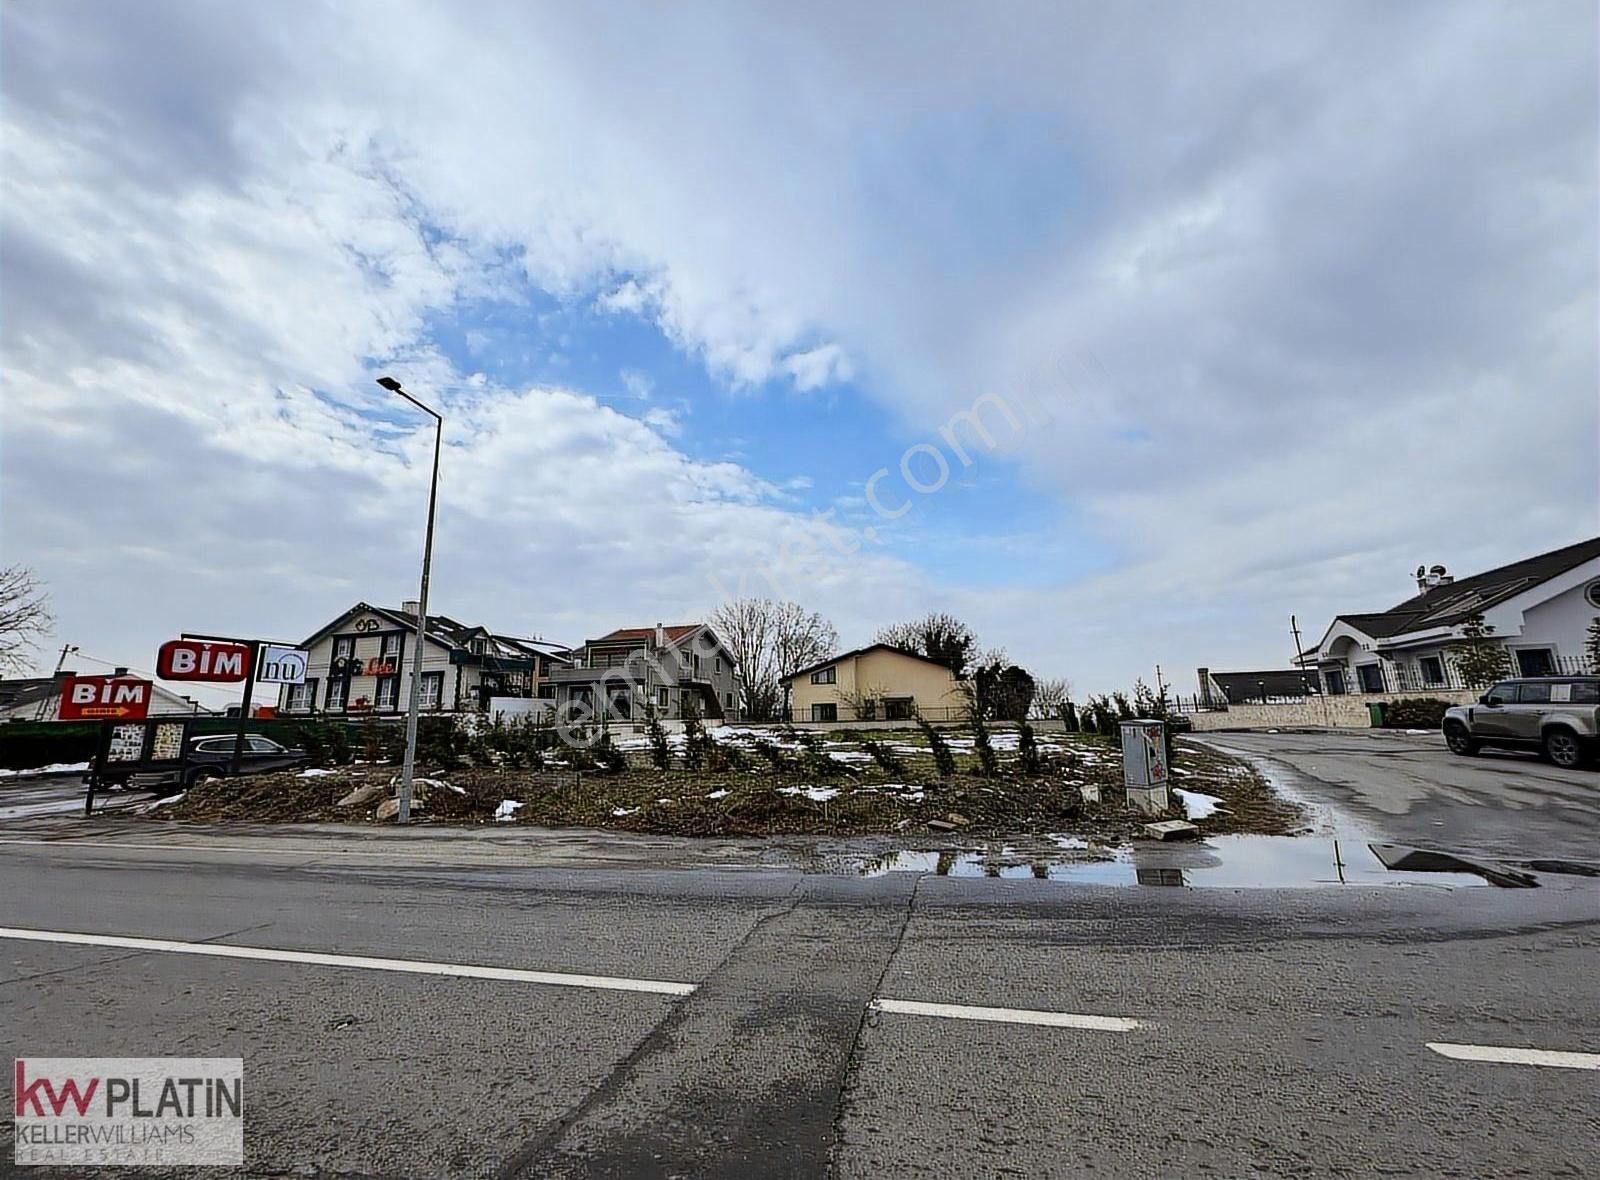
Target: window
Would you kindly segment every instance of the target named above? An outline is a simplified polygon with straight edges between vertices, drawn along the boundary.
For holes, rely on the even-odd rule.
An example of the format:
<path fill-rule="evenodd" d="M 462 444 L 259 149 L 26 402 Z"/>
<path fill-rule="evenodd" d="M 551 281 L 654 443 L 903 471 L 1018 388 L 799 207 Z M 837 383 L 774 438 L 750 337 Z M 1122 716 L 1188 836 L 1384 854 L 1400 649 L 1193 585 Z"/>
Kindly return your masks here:
<path fill-rule="evenodd" d="M 376 683 L 376 700 L 375 707 L 379 709 L 392 709 L 396 706 L 399 676 L 386 676 L 378 679 Z"/>
<path fill-rule="evenodd" d="M 1515 651 L 1519 675 L 1527 677 L 1555 675 L 1553 650 L 1549 648 L 1522 648 Z"/>
<path fill-rule="evenodd" d="M 837 679 L 837 666 L 831 666 L 811 673 L 810 680 L 812 684 L 835 684 Z"/>
<path fill-rule="evenodd" d="M 1437 656 L 1426 656 L 1419 659 L 1418 663 L 1423 683 L 1430 686 L 1440 685 L 1444 684 L 1444 672 L 1441 658 Z"/>
<path fill-rule="evenodd" d="M 390 633 L 382 636 L 381 643 L 380 655 L 383 662 L 398 667 L 401 654 L 403 636 L 399 633 Z"/>
<path fill-rule="evenodd" d="M 420 680 L 418 704 L 419 708 L 436 710 L 441 708 L 443 680 L 444 675 L 442 671 L 423 673 Z"/>
<path fill-rule="evenodd" d="M 290 685 L 286 705 L 286 711 L 297 712 L 308 712 L 315 707 L 317 679 L 308 677 L 302 684 Z"/>
<path fill-rule="evenodd" d="M 837 722 L 837 705 L 833 703 L 819 703 L 811 705 L 811 722 Z"/>
<path fill-rule="evenodd" d="M 1521 685 L 1518 698 L 1519 704 L 1548 703 L 1551 698 L 1551 686 L 1546 683 Z"/>
<path fill-rule="evenodd" d="M 348 665 L 354 658 L 355 637 L 346 637 L 336 638 L 334 642 L 331 669 L 335 675 L 342 673 L 348 674 Z"/>
<path fill-rule="evenodd" d="M 1361 692 L 1366 693 L 1380 693 L 1385 691 L 1383 673 L 1378 663 L 1359 665 L 1356 669 L 1360 686 Z"/>
<path fill-rule="evenodd" d="M 1493 687 L 1485 696 L 1485 703 L 1493 705 L 1504 705 L 1515 703 L 1517 694 L 1516 686 L 1509 684 L 1501 684 Z"/>
<path fill-rule="evenodd" d="M 886 720 L 910 720 L 915 716 L 914 698 L 886 698 L 884 702 L 884 715 Z"/>
<path fill-rule="evenodd" d="M 348 685 L 348 679 L 341 677 L 331 677 L 328 682 L 325 700 L 325 710 L 330 711 L 341 711 L 345 710 Z"/>
<path fill-rule="evenodd" d="M 1570 699 L 1572 703 L 1593 704 L 1600 703 L 1600 681 L 1581 681 L 1570 684 Z"/>
<path fill-rule="evenodd" d="M 714 672 L 719 673 L 723 670 L 722 663 L 720 656 L 714 657 Z"/>
<path fill-rule="evenodd" d="M 666 687 L 661 687 L 658 691 L 658 704 L 660 708 L 664 710 L 670 708 L 670 689 Z"/>
<path fill-rule="evenodd" d="M 271 740 L 260 736 L 249 736 L 247 739 L 249 752 L 256 754 L 274 754 L 283 752 L 283 747 Z"/>
<path fill-rule="evenodd" d="M 733 693 L 724 693 L 725 703 L 725 707 L 729 708 L 733 707 Z"/>

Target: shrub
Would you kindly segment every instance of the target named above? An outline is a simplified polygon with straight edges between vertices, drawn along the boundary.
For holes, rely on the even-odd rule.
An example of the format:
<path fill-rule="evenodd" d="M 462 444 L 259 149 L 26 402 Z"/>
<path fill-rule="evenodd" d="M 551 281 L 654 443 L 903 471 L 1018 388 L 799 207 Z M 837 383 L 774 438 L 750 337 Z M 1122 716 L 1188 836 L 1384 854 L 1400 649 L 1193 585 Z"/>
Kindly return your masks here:
<path fill-rule="evenodd" d="M 692 770 L 700 770 L 705 763 L 708 741 L 697 709 L 692 700 L 686 696 L 683 705 L 683 718 L 685 730 L 685 748 L 683 757 L 685 768 Z"/>
<path fill-rule="evenodd" d="M 452 716 L 424 716 L 418 718 L 417 760 L 435 768 L 454 769 L 462 765 L 470 740 Z M 348 738 L 344 743 L 348 749 Z"/>
<path fill-rule="evenodd" d="M 1453 706 L 1445 700 L 1434 698 L 1421 698 L 1386 701 L 1382 703 L 1383 728 L 1396 728 L 1437 729 L 1441 727 L 1445 711 Z"/>
<path fill-rule="evenodd" d="M 906 763 L 888 746 L 880 742 L 868 741 L 863 743 L 865 749 L 873 758 L 882 770 L 893 776 L 902 777 L 909 773 Z"/>
<path fill-rule="evenodd" d="M 754 744 L 757 752 L 769 762 L 774 771 L 781 773 L 790 768 L 790 761 L 784 750 L 768 739 L 757 739 Z"/>
<path fill-rule="evenodd" d="M 616 747 L 608 730 L 603 730 L 591 750 L 595 760 L 602 769 L 609 773 L 617 773 L 626 769 L 627 763 L 624 753 Z"/>
<path fill-rule="evenodd" d="M 1080 722 L 1076 705 L 1069 699 L 1063 702 L 1060 715 L 1064 730 L 1068 732 L 1078 732 L 1080 728 Z"/>
<path fill-rule="evenodd" d="M 1021 770 L 1023 774 L 1030 777 L 1036 777 L 1042 772 L 1042 762 L 1032 726 L 1025 721 L 1019 724 L 1018 743 Z"/>
<path fill-rule="evenodd" d="M 979 759 L 981 772 L 984 776 L 993 777 L 999 773 L 998 759 L 993 747 L 989 731 L 980 711 L 974 711 L 972 718 L 975 749 Z"/>
<path fill-rule="evenodd" d="M 651 751 L 651 759 L 656 768 L 662 770 L 669 769 L 671 762 L 671 749 L 666 732 L 660 721 L 659 715 L 653 703 L 646 703 L 647 730 Z"/>
<path fill-rule="evenodd" d="M 928 741 L 939 777 L 950 777 L 956 773 L 956 763 L 952 752 L 943 738 L 925 719 L 918 717 L 917 722 L 919 728 Z"/>

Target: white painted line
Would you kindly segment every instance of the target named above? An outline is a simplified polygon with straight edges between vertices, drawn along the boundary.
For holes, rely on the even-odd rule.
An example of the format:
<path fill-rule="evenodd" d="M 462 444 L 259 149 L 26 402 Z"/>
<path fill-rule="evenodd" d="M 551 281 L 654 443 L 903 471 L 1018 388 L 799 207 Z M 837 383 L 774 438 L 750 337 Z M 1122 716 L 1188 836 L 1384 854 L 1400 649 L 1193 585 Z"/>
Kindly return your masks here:
<path fill-rule="evenodd" d="M 477 965 L 332 954 L 260 947 L 0 927 L 0 939 L 105 947 L 202 956 L 361 969 L 572 987 L 651 993 L 682 996 L 695 992 L 695 984 L 668 981 L 550 972 Z"/>
<path fill-rule="evenodd" d="M 1142 1022 L 1128 1018 L 1037 1010 L 988 1007 L 875 998 L 868 1007 L 875 1011 L 943 1018 L 1008 1023 L 1114 1032 L 1127 1032 L 1143 1027 Z"/>
<path fill-rule="evenodd" d="M 1436 1053 L 1449 1058 L 1468 1061 L 1525 1065 L 1586 1070 L 1600 1070 L 1600 1054 L 1464 1044 L 1428 1042 L 1426 1047 Z"/>

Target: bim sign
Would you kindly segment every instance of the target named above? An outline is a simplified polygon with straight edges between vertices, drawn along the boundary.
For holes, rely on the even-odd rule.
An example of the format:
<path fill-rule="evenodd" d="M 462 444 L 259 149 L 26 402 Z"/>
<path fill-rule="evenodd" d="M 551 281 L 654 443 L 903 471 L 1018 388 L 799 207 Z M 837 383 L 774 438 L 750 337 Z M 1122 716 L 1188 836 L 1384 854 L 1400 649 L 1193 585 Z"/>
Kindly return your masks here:
<path fill-rule="evenodd" d="M 152 685 L 150 681 L 104 676 L 78 677 L 67 677 L 62 688 L 58 716 L 61 721 L 94 720 L 142 720 L 147 716 Z"/>
<path fill-rule="evenodd" d="M 251 648 L 245 645 L 194 640 L 173 640 L 163 644 L 158 651 L 157 676 L 162 679 L 180 681 L 200 681 L 225 683 L 246 681 L 251 671 Z"/>

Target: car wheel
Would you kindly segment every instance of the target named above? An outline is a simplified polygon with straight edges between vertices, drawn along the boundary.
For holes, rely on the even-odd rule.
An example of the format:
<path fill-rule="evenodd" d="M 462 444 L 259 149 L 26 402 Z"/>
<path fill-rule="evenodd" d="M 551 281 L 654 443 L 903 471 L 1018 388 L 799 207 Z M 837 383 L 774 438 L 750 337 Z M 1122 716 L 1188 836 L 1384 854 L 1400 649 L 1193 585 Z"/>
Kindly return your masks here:
<path fill-rule="evenodd" d="M 187 781 L 188 787 L 192 787 L 206 781 L 222 777 L 215 768 L 202 768 L 191 772 Z"/>
<path fill-rule="evenodd" d="M 1451 751 L 1459 755 L 1468 756 L 1476 755 L 1480 745 L 1470 735 L 1465 726 L 1459 723 L 1451 723 L 1444 728 L 1444 735 Z"/>
<path fill-rule="evenodd" d="M 1547 731 L 1544 737 L 1543 746 L 1546 757 L 1558 767 L 1571 769 L 1580 766 L 1583 760 L 1583 751 L 1577 735 L 1571 730 L 1563 728 L 1554 728 Z"/>

